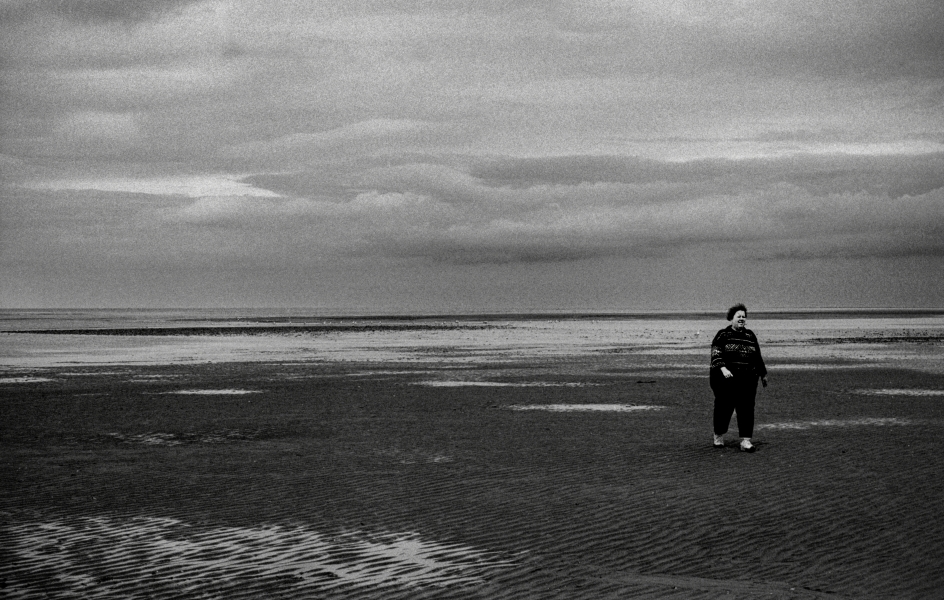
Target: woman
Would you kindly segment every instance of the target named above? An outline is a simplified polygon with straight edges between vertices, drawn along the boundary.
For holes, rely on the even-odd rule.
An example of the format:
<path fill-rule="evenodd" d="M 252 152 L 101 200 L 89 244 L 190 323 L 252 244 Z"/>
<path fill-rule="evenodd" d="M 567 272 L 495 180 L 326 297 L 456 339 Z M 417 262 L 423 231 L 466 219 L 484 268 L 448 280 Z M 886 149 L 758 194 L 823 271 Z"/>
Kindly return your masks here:
<path fill-rule="evenodd" d="M 746 327 L 747 308 L 742 304 L 737 304 L 728 310 L 727 319 L 731 324 L 718 332 L 711 344 L 710 385 L 715 397 L 713 421 L 715 448 L 724 448 L 723 435 L 727 432 L 732 414 L 736 412 L 740 439 L 740 450 L 752 453 L 755 448 L 751 442 L 754 420 L 754 409 L 758 377 L 767 386 L 767 372 L 755 334 Z"/>

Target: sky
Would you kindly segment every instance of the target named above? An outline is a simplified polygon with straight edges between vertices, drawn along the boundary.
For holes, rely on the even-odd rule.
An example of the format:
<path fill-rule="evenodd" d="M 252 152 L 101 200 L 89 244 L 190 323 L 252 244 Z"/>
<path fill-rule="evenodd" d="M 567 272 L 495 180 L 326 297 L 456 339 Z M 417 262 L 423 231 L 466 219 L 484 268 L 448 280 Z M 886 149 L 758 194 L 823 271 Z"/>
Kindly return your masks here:
<path fill-rule="evenodd" d="M 944 307 L 944 7 L 940 0 L 572 0 L 330 0 L 0 0 L 0 308 L 303 307 L 391 313 L 546 311 L 721 310 L 740 300 L 755 309 L 834 307 Z"/>

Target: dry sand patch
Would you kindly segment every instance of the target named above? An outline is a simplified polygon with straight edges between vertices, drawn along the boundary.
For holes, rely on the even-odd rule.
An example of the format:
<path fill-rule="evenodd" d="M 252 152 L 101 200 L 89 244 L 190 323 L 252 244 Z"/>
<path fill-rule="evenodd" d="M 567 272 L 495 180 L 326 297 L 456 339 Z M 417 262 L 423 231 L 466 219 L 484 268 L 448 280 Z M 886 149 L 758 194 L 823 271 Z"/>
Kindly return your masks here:
<path fill-rule="evenodd" d="M 931 397 L 944 396 L 944 390 L 934 389 L 857 389 L 854 393 L 865 395 L 896 396 Z"/>
<path fill-rule="evenodd" d="M 666 408 L 662 406 L 646 405 L 604 404 L 538 404 L 536 405 L 510 405 L 506 408 L 519 411 L 538 411 L 561 412 L 628 412 L 651 411 L 660 410 Z"/>
<path fill-rule="evenodd" d="M 587 387 L 595 384 L 580 382 L 510 382 L 488 381 L 441 380 L 428 380 L 424 381 L 416 382 L 416 385 L 435 387 L 508 387 L 512 388 L 519 387 Z"/>
<path fill-rule="evenodd" d="M 54 379 L 42 377 L 30 376 L 21 376 L 17 377 L 0 377 L 0 384 L 34 383 L 52 382 Z"/>
<path fill-rule="evenodd" d="M 259 390 L 233 389 L 187 389 L 168 392 L 163 393 L 165 394 L 186 395 L 242 395 L 263 393 Z"/>
<path fill-rule="evenodd" d="M 841 428 L 871 426 L 910 426 L 915 424 L 915 420 L 904 418 L 891 417 L 885 418 L 866 418 L 835 419 L 829 419 L 756 424 L 755 429 L 794 430 L 804 430 L 814 428 Z"/>

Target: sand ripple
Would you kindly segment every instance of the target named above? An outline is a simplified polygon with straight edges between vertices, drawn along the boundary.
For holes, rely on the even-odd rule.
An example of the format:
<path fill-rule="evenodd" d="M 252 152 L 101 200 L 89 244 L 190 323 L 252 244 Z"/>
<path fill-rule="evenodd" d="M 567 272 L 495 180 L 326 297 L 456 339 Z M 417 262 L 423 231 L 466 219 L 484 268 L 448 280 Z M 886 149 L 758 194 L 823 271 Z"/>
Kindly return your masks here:
<path fill-rule="evenodd" d="M 50 590 L 58 597 L 94 598 L 307 597 L 327 590 L 467 586 L 482 583 L 493 570 L 510 565 L 493 555 L 460 545 L 437 544 L 413 534 L 371 536 L 360 532 L 326 535 L 304 526 L 202 527 L 169 518 L 122 518 L 102 517 L 11 523 L 3 535 L 10 562 L 0 569 L 8 597 L 38 597 Z"/>
<path fill-rule="evenodd" d="M 124 444 L 137 445 L 166 446 L 176 446 L 192 444 L 217 444 L 256 439 L 261 433 L 257 430 L 223 430 L 207 433 L 179 433 L 153 432 L 138 434 L 107 433 L 99 437 L 104 439 Z"/>

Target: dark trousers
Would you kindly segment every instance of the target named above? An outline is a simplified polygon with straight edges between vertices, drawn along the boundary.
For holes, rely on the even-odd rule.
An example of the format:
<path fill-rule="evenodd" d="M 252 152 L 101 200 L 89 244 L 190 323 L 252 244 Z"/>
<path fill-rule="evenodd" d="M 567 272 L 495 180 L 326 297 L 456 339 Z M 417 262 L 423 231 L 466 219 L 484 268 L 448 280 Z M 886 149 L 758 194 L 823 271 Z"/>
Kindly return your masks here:
<path fill-rule="evenodd" d="M 751 373 L 735 373 L 731 379 L 725 378 L 719 369 L 711 369 L 710 374 L 710 385 L 715 397 L 713 420 L 714 434 L 721 435 L 727 432 L 732 415 L 736 412 L 739 437 L 748 438 L 752 437 L 754 422 L 754 410 L 758 379 L 758 375 Z"/>

